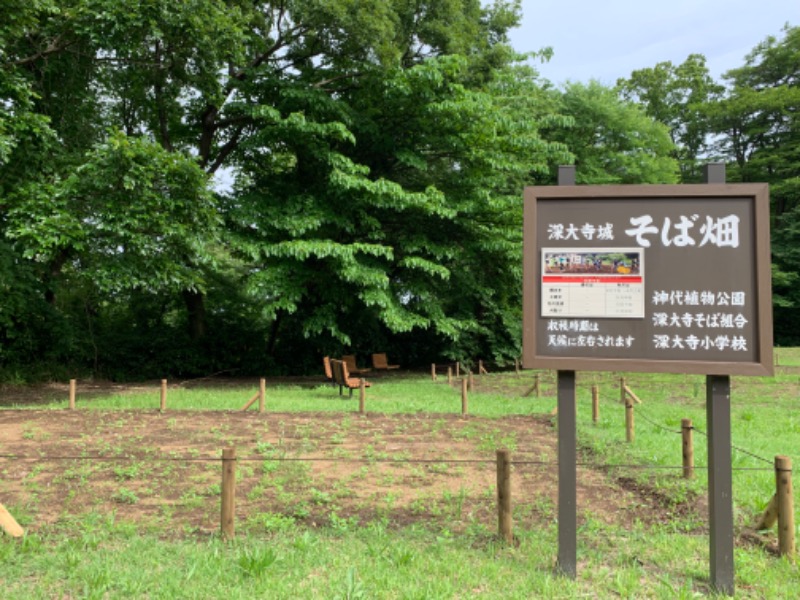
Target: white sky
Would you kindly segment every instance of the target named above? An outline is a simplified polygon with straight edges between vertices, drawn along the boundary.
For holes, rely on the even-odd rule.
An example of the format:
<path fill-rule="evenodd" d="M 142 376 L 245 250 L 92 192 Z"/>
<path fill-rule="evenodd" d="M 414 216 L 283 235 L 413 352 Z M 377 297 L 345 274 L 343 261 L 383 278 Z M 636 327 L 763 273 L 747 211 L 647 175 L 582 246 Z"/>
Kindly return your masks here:
<path fill-rule="evenodd" d="M 522 0 L 523 18 L 521 27 L 511 32 L 511 44 L 519 52 L 535 51 L 548 46 L 552 47 L 554 55 L 550 62 L 536 65 L 542 76 L 555 84 L 596 79 L 607 85 L 614 85 L 619 77 L 629 77 L 633 70 L 655 66 L 658 62 L 669 61 L 676 65 L 681 63 L 692 53 L 704 54 L 712 76 L 719 82 L 724 71 L 744 65 L 744 56 L 769 35 L 781 38 L 783 25 L 800 26 L 800 0 Z"/>

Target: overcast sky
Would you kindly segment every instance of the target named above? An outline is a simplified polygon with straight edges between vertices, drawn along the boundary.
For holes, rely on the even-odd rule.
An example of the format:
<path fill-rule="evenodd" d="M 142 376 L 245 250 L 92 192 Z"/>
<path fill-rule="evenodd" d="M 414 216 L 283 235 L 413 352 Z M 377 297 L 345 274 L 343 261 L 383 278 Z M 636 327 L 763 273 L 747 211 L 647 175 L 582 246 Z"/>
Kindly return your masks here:
<path fill-rule="evenodd" d="M 511 42 L 516 50 L 522 52 L 535 51 L 550 45 L 555 54 L 549 63 L 536 66 L 542 76 L 556 84 L 594 79 L 611 86 L 621 77 L 629 77 L 633 70 L 655 66 L 659 62 L 670 61 L 677 66 L 693 53 L 703 54 L 713 77 L 718 80 L 723 72 L 744 65 L 744 56 L 769 35 L 780 37 L 784 23 L 800 27 L 800 0 L 522 0 L 523 19 L 521 28 L 511 31 Z"/>

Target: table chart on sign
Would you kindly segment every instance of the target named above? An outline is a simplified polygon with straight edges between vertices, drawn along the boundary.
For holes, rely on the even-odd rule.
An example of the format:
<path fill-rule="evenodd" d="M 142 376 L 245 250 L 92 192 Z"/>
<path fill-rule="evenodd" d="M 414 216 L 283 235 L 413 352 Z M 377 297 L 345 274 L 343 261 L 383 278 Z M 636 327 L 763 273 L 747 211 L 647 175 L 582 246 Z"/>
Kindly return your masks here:
<path fill-rule="evenodd" d="M 644 287 L 641 277 L 605 277 L 601 278 L 566 276 L 544 276 L 542 284 L 542 317 L 636 318 L 644 318 Z"/>

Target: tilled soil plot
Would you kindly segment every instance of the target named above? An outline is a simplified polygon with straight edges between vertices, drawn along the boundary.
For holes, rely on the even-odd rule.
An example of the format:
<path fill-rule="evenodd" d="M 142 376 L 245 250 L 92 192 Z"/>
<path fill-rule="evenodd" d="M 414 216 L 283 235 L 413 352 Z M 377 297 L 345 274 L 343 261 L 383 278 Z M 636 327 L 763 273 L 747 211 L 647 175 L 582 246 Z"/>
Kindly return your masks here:
<path fill-rule="evenodd" d="M 170 536 L 219 532 L 222 448 L 236 448 L 236 529 L 263 531 L 293 520 L 314 527 L 348 520 L 355 525 L 379 520 L 392 527 L 417 524 L 459 532 L 471 527 L 490 532 L 496 530 L 496 449 L 511 449 L 514 524 L 521 527 L 552 526 L 557 516 L 557 437 L 550 418 L 521 416 L 492 419 L 431 414 L 386 415 L 168 411 L 78 410 L 0 410 L 0 501 L 33 531 L 69 525 L 85 519 L 111 518 Z M 597 469 L 578 467 L 578 522 L 591 518 L 619 525 L 669 520 L 671 510 L 662 499 L 636 485 L 622 486 Z"/>

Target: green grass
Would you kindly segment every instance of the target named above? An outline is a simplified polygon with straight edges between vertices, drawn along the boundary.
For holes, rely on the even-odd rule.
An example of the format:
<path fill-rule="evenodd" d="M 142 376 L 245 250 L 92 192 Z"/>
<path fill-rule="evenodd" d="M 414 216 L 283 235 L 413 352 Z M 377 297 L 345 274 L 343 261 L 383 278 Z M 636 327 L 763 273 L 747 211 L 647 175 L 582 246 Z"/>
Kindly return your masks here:
<path fill-rule="evenodd" d="M 625 374 L 626 384 L 643 401 L 634 408 L 635 438 L 633 443 L 626 443 L 624 407 L 620 401 L 619 376 L 608 374 L 585 374 L 578 382 L 578 420 L 579 442 L 586 451 L 590 461 L 613 465 L 639 464 L 659 466 L 662 470 L 614 469 L 619 473 L 649 482 L 677 498 L 686 493 L 702 494 L 706 492 L 707 432 L 705 400 L 705 378 L 701 376 L 639 374 Z M 800 460 L 800 404 L 797 399 L 800 388 L 800 374 L 779 373 L 773 378 L 731 378 L 731 414 L 733 489 L 738 525 L 751 525 L 766 506 L 775 490 L 774 459 L 776 455 L 789 455 L 796 466 Z M 691 482 L 682 479 L 679 467 L 682 463 L 681 422 L 683 418 L 691 419 L 694 429 L 695 480 Z M 599 387 L 601 398 L 600 420 L 595 425 L 591 418 L 591 388 L 593 384 Z M 795 510 L 800 516 L 800 503 L 796 503 Z"/>
<path fill-rule="evenodd" d="M 579 533 L 580 569 L 574 582 L 554 573 L 552 549 L 557 546 L 556 526 L 540 531 L 517 532 L 518 546 L 505 546 L 484 530 L 460 536 L 418 527 L 390 532 L 378 522 L 359 527 L 346 523 L 320 530 L 310 530 L 288 523 L 275 533 L 241 538 L 229 544 L 215 538 L 204 540 L 166 540 L 137 534 L 132 528 L 100 517 L 84 526 L 78 534 L 33 535 L 18 543 L 0 542 L 4 599 L 72 597 L 89 598 L 257 598 L 486 598 L 505 599 L 598 597 L 619 598 L 691 598 L 707 592 L 707 566 L 701 558 L 707 550 L 705 537 L 681 535 L 666 529 L 634 527 L 625 531 L 590 522 Z M 738 597 L 773 598 L 791 597 L 798 583 L 798 568 L 753 549 L 736 549 Z"/>
<path fill-rule="evenodd" d="M 644 525 L 631 515 L 631 527 L 621 528 L 590 518 L 578 531 L 578 577 L 573 582 L 553 572 L 558 545 L 555 518 L 550 526 L 532 531 L 515 528 L 518 546 L 499 542 L 492 531 L 477 525 L 455 535 L 444 526 L 389 528 L 381 521 L 364 523 L 334 518 L 326 527 L 303 527 L 289 514 L 263 514 L 253 519 L 235 541 L 226 543 L 216 538 L 177 537 L 142 532 L 135 524 L 117 522 L 112 515 L 91 514 L 80 521 L 63 520 L 19 541 L 0 536 L 0 584 L 4 598 L 213 598 L 551 598 L 689 598 L 709 594 L 708 541 L 703 515 L 678 514 L 658 525 Z M 678 504 L 706 492 L 706 438 L 695 432 L 696 480 L 681 479 L 681 464 L 680 419 L 691 418 L 697 430 L 706 431 L 704 376 L 603 373 L 578 373 L 578 429 L 582 463 L 668 467 L 663 469 L 614 467 L 608 473 L 635 479 Z M 779 348 L 779 368 L 775 378 L 732 378 L 732 444 L 748 452 L 732 451 L 736 529 L 751 525 L 774 491 L 773 457 L 784 453 L 800 465 L 800 368 L 800 350 Z M 460 388 L 420 377 L 379 379 L 367 392 L 367 411 L 390 413 L 461 413 Z M 542 396 L 522 397 L 533 381 L 531 372 L 522 377 L 491 375 L 480 381 L 479 388 L 493 392 L 469 394 L 469 413 L 500 419 L 506 414 L 546 414 L 556 405 L 554 373 L 541 373 Z M 735 553 L 736 594 L 746 598 L 792 598 L 800 585 L 800 567 L 749 543 L 738 543 Z M 306 411 L 357 412 L 358 392 L 351 399 L 332 388 L 269 387 L 265 404 L 267 412 Z M 240 408 L 258 389 L 169 390 L 168 410 L 230 410 Z M 159 390 L 82 401 L 79 388 L 79 409 L 158 409 Z M 644 402 L 636 407 L 636 440 L 630 444 L 625 441 L 624 410 L 619 401 L 619 376 Z M 127 465 L 114 472 L 119 503 L 139 501 L 125 483 L 135 475 Z M 292 495 L 292 502 L 333 503 L 331 490 L 307 490 L 308 494 Z M 600 387 L 601 420 L 591 423 L 591 385 Z M 501 428 L 484 442 L 487 448 L 501 444 L 513 447 L 515 440 L 503 439 Z M 280 474 L 265 476 L 265 485 L 281 486 Z M 456 515 L 460 500 L 455 493 L 449 505 Z M 33 421 L 25 435 L 41 436 Z M 796 524 L 800 527 L 800 502 L 795 500 Z M 51 409 L 64 409 L 67 401 L 50 404 Z M 390 512 L 392 497 L 380 498 Z M 525 498 L 514 498 L 515 505 L 524 506 Z M 500 390 L 514 386 L 511 394 Z"/>

